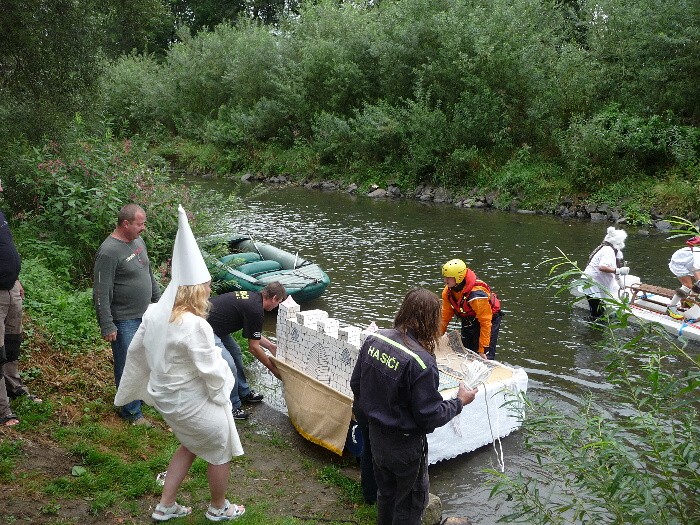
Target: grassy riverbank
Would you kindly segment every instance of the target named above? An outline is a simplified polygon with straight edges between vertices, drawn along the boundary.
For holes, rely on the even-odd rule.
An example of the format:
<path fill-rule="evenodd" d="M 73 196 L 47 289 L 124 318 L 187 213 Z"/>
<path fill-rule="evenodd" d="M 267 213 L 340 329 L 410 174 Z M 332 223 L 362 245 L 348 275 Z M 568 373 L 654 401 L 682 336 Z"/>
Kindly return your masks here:
<path fill-rule="evenodd" d="M 683 216 L 693 220 L 700 218 L 695 202 L 692 178 L 687 179 L 676 173 L 646 175 L 641 173 L 616 176 L 582 190 L 574 175 L 556 163 L 547 161 L 525 151 L 508 161 L 474 157 L 475 171 L 469 178 L 448 177 L 419 181 L 409 176 L 396 166 L 358 162 L 330 168 L 322 165 L 313 149 L 302 144 L 285 150 L 273 144 L 256 148 L 240 167 L 231 172 L 230 158 L 238 154 L 216 144 L 204 144 L 182 138 L 172 139 L 163 136 L 151 145 L 155 154 L 167 158 L 177 171 L 209 177 L 238 180 L 245 174 L 269 181 L 281 176 L 294 185 L 326 181 L 345 187 L 354 183 L 359 194 L 368 194 L 373 187 L 396 187 L 403 196 L 416 197 L 425 187 L 442 188 L 453 201 L 488 200 L 488 206 L 501 210 L 525 209 L 547 214 L 562 214 L 563 209 L 578 210 L 586 216 L 597 210 L 605 210 L 631 225 L 652 225 L 654 221 L 675 216 Z"/>
<path fill-rule="evenodd" d="M 31 319 L 25 319 L 27 337 L 21 369 L 32 392 L 42 397 L 45 402 L 37 404 L 21 399 L 12 403 L 22 422 L 18 426 L 0 429 L 0 512 L 2 524 L 23 523 L 60 525 L 96 523 L 133 524 L 148 523 L 160 492 L 155 476 L 164 470 L 178 443 L 161 418 L 149 407 L 145 413 L 156 425 L 151 429 L 126 425 L 116 414 L 112 405 L 114 390 L 110 349 L 105 344 L 92 342 L 73 352 L 59 351 L 48 342 L 49 336 Z M 229 493 L 230 500 L 247 506 L 247 513 L 237 524 L 286 525 L 308 523 L 346 523 L 369 524 L 374 522 L 374 508 L 361 504 L 358 479 L 359 471 L 353 459 L 338 457 L 306 441 L 295 432 L 286 417 L 263 404 L 251 408 L 251 419 L 236 423 L 246 454 L 233 460 Z M 194 508 L 193 514 L 179 523 L 205 523 L 204 513 L 208 500 L 205 462 L 197 459 L 179 494 L 180 501 Z"/>
<path fill-rule="evenodd" d="M 20 371 L 31 392 L 45 400 L 40 405 L 21 398 L 12 403 L 21 421 L 20 425 L 0 428 L 0 522 L 10 524 L 82 525 L 87 523 L 150 524 L 150 515 L 161 491 L 155 476 L 164 470 L 178 443 L 158 414 L 148 407 L 146 414 L 156 425 L 151 429 L 127 425 L 116 415 L 113 402 L 115 392 L 111 349 L 99 336 L 87 275 L 77 274 L 76 261 L 92 259 L 92 251 L 78 256 L 74 249 L 82 242 L 100 244 L 83 229 L 74 244 L 63 244 L 30 218 L 20 223 L 13 216 L 10 223 L 24 264 L 20 278 L 25 289 L 24 343 Z M 246 505 L 248 513 L 236 523 L 273 525 L 311 523 L 374 523 L 374 508 L 360 504 L 359 475 L 354 459 L 340 458 L 304 440 L 294 430 L 286 417 L 263 404 L 251 408 L 252 418 L 237 425 L 246 454 L 233 462 L 229 494 L 231 500 Z M 180 523 L 203 523 L 208 497 L 205 463 L 197 460 L 182 488 L 179 500 L 194 507 L 194 514 Z M 168 225 L 165 219 L 151 224 L 149 242 L 158 247 L 157 239 L 166 240 Z M 83 202 L 73 203 L 76 208 L 92 205 L 94 215 L 101 216 L 98 206 L 108 207 L 109 203 Z M 94 225 L 94 232 L 109 231 L 109 222 Z"/>

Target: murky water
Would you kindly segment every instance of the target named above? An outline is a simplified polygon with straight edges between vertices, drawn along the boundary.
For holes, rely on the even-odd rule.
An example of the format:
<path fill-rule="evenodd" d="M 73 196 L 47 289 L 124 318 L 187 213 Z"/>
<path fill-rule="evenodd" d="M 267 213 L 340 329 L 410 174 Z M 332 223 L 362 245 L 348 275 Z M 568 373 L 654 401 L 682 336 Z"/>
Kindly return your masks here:
<path fill-rule="evenodd" d="M 574 408 L 588 391 L 602 393 L 612 387 L 605 381 L 601 352 L 592 346 L 604 336 L 586 323 L 586 310 L 570 309 L 568 293 L 558 296 L 546 286 L 551 264 L 544 262 L 559 255 L 558 248 L 584 266 L 590 252 L 602 241 L 609 223 L 595 224 L 551 217 L 466 209 L 408 201 L 375 200 L 338 193 L 324 193 L 295 188 L 266 188 L 265 192 L 249 194 L 251 187 L 216 182 L 196 181 L 212 190 L 228 193 L 234 190 L 244 196 L 244 206 L 235 210 L 221 210 L 222 228 L 250 233 L 257 239 L 279 246 L 320 264 L 333 281 L 322 297 L 302 307 L 325 309 L 333 318 L 362 327 L 373 321 L 381 327 L 389 327 L 403 295 L 412 286 L 420 284 L 440 293 L 441 287 L 440 266 L 450 258 L 461 258 L 500 295 L 505 312 L 496 356 L 500 361 L 525 368 L 529 377 L 528 395 L 537 400 L 550 399 L 563 409 Z M 445 515 L 465 515 L 481 525 L 493 524 L 508 504 L 489 499 L 483 468 L 497 468 L 497 450 L 489 446 L 469 454 L 430 467 L 431 490 L 442 498 Z M 666 267 L 669 257 L 681 241 L 657 233 L 625 227 L 629 234 L 625 256 L 633 273 L 652 284 L 674 288 L 677 282 Z M 521 437 L 517 432 L 501 441 L 506 470 L 528 472 L 533 470 L 533 461 L 524 451 Z M 274 315 L 265 320 L 267 333 L 274 334 Z"/>

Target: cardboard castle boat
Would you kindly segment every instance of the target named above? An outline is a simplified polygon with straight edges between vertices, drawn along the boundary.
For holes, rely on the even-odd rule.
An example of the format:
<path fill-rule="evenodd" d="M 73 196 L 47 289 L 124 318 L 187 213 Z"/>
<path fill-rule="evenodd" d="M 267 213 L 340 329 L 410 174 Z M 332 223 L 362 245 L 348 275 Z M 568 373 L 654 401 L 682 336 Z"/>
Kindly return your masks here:
<path fill-rule="evenodd" d="M 292 298 L 288 298 L 279 308 L 277 320 L 277 356 L 273 358 L 282 376 L 285 400 L 289 418 L 299 433 L 307 439 L 338 454 L 343 454 L 352 420 L 352 394 L 349 383 L 360 348 L 365 338 L 375 330 L 376 325 L 363 329 L 350 325 L 343 325 L 323 310 L 302 311 Z M 440 373 L 440 391 L 445 399 L 455 396 L 459 380 L 479 388 L 476 399 L 451 421 L 428 435 L 429 459 L 430 464 L 469 452 L 506 436 L 521 426 L 523 412 L 522 395 L 526 393 L 528 378 L 524 370 L 493 361 L 485 361 L 462 346 L 458 332 L 454 332 L 442 338 L 436 356 Z"/>

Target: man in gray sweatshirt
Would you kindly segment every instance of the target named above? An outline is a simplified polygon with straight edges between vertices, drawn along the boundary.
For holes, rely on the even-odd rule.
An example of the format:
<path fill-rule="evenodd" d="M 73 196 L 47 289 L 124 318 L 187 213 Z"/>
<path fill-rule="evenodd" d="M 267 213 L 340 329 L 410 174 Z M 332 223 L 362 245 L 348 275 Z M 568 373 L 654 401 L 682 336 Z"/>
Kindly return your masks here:
<path fill-rule="evenodd" d="M 113 355 L 115 384 L 118 387 L 125 366 L 127 351 L 133 337 L 141 323 L 141 317 L 151 302 L 156 302 L 160 297 L 160 289 L 154 277 L 144 241 L 140 236 L 145 229 L 146 217 L 145 211 L 137 204 L 129 204 L 120 209 L 116 228 L 102 244 L 97 252 L 94 267 L 93 299 L 98 321 L 103 339 L 111 343 Z M 120 408 L 120 416 L 134 424 L 151 425 L 144 417 L 141 410 L 141 401 L 136 400 Z"/>

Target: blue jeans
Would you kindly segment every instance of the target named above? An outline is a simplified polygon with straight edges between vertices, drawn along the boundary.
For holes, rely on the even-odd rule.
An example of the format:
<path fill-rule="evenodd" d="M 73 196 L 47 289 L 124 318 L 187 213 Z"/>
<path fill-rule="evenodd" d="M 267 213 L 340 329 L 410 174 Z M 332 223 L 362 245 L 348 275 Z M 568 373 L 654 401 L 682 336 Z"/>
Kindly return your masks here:
<path fill-rule="evenodd" d="M 221 337 L 215 335 L 215 342 L 222 350 L 222 356 L 229 366 L 236 380 L 234 387 L 230 395 L 233 410 L 240 408 L 242 404 L 241 398 L 249 394 L 251 390 L 244 372 L 242 356 L 242 350 L 231 334 Z"/>
<path fill-rule="evenodd" d="M 141 318 L 118 321 L 114 321 L 117 331 L 117 336 L 115 341 L 111 342 L 114 364 L 114 373 L 115 383 L 118 388 L 123 373 L 126 361 L 128 348 L 133 338 L 141 323 Z M 141 408 L 142 401 L 137 400 L 129 403 L 120 408 L 120 416 L 125 419 L 132 421 L 140 418 L 143 416 Z"/>

